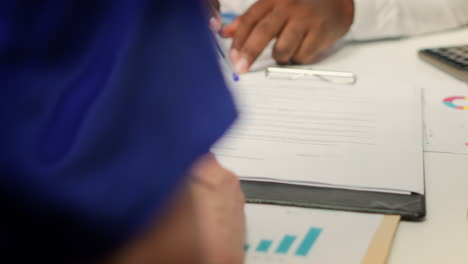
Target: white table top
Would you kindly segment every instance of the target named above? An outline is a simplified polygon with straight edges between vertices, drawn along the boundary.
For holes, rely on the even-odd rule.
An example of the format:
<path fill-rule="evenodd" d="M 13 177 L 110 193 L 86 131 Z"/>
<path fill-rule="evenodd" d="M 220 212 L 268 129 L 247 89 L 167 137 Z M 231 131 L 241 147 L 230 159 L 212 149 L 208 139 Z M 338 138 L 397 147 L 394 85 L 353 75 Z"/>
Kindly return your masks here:
<path fill-rule="evenodd" d="M 439 153 L 425 153 L 425 164 L 427 216 L 425 221 L 420 223 L 402 222 L 398 230 L 388 264 L 445 263 L 468 263 L 468 155 L 443 154 Z M 360 43 L 356 43 L 348 45 L 314 67 L 318 69 L 341 70 L 354 72 L 361 76 L 374 75 L 389 79 L 394 79 L 416 83 L 429 79 L 451 80 L 449 76 L 419 59 L 416 54 L 419 49 L 460 44 L 468 44 L 468 28 L 466 28 L 448 32 L 407 39 Z"/>
<path fill-rule="evenodd" d="M 416 223 L 410 222 L 402 222 L 398 229 L 388 264 L 414 264 L 418 263 L 433 264 L 448 263 L 453 264 L 468 263 L 468 155 L 460 155 L 425 152 L 425 159 L 426 199 L 427 215 L 425 221 Z M 448 82 L 461 83 L 418 58 L 417 53 L 418 49 L 468 44 L 468 27 L 456 30 L 406 39 L 355 43 L 346 45 L 326 59 L 310 67 L 315 69 L 348 71 L 356 73 L 360 77 L 377 77 L 383 80 L 393 79 L 414 84 L 423 83 L 427 80 L 443 80 Z M 253 68 L 258 69 L 273 63 L 270 55 L 272 46 L 270 45 Z"/>

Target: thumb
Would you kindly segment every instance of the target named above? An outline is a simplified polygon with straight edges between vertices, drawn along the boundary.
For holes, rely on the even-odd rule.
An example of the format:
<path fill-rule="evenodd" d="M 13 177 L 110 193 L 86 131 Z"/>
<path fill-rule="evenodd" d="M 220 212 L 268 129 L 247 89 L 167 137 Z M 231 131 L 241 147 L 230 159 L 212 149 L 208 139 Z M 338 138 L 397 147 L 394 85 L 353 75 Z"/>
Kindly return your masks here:
<path fill-rule="evenodd" d="M 233 38 L 236 33 L 238 29 L 239 25 L 240 24 L 239 19 L 235 19 L 233 22 L 228 25 L 224 26 L 221 32 L 221 36 L 225 37 L 226 38 Z"/>

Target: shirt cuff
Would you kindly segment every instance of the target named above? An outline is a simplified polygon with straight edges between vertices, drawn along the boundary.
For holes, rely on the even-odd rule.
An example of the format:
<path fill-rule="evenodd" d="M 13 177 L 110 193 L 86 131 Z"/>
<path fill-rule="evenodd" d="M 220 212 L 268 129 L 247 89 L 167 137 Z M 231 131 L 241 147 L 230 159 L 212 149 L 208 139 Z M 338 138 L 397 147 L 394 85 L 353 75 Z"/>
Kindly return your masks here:
<path fill-rule="evenodd" d="M 376 4 L 374 0 L 354 0 L 354 15 L 353 22 L 348 32 L 343 39 L 349 41 L 356 40 L 360 40 L 371 39 L 377 37 L 373 33 L 375 27 L 375 23 L 377 23 L 377 17 Z"/>

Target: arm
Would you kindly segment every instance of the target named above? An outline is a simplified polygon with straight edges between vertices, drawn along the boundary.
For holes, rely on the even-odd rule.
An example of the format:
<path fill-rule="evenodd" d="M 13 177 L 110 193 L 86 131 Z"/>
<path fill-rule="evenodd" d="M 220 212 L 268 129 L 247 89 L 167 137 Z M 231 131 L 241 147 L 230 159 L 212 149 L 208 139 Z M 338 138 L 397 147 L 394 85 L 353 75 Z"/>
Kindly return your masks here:
<path fill-rule="evenodd" d="M 184 264 L 188 263 L 195 264 L 239 264 L 243 263 L 245 236 L 245 224 L 243 207 L 244 199 L 239 180 L 235 175 L 221 167 L 212 155 L 207 154 L 195 163 L 190 172 L 190 181 L 180 190 L 164 216 L 133 240 L 128 243 L 105 263 L 110 264 L 159 263 Z"/>
<path fill-rule="evenodd" d="M 468 1 L 464 0 L 354 0 L 355 4 L 355 15 L 353 24 L 346 39 L 355 40 L 364 40 L 388 38 L 410 36 L 445 30 L 468 24 Z"/>

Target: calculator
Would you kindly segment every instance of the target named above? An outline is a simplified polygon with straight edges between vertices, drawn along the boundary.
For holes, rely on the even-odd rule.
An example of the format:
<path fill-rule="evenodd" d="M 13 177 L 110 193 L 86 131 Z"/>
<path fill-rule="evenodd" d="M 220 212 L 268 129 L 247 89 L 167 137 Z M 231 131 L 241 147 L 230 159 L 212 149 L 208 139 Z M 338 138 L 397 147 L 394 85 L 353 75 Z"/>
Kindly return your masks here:
<path fill-rule="evenodd" d="M 419 51 L 420 58 L 452 76 L 458 79 L 468 83 L 468 45 L 461 45 L 459 46 L 443 47 L 423 49 Z"/>

